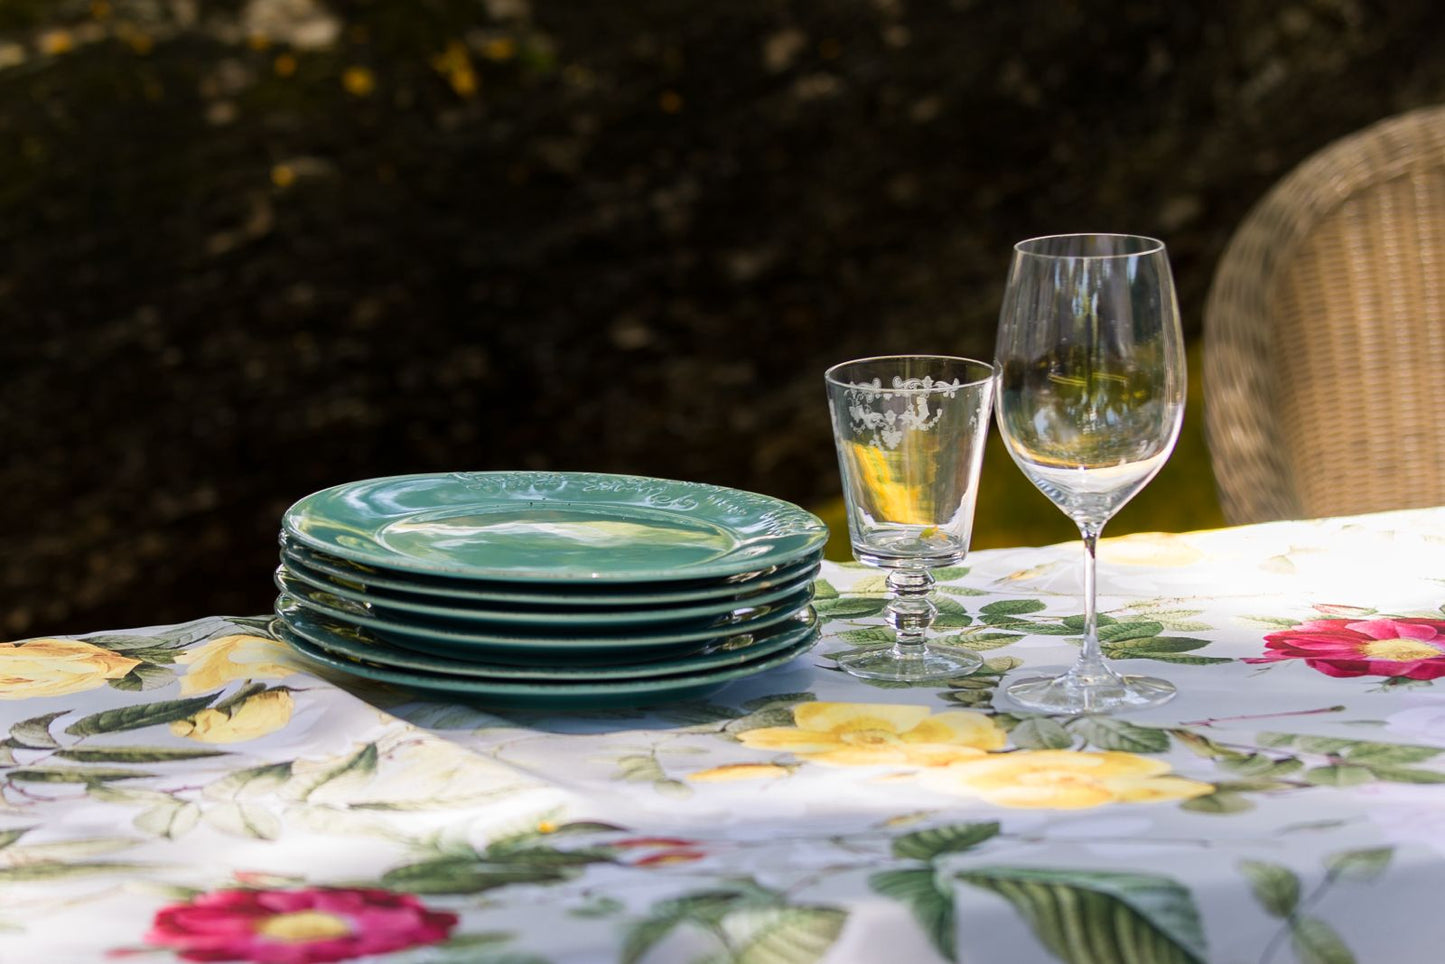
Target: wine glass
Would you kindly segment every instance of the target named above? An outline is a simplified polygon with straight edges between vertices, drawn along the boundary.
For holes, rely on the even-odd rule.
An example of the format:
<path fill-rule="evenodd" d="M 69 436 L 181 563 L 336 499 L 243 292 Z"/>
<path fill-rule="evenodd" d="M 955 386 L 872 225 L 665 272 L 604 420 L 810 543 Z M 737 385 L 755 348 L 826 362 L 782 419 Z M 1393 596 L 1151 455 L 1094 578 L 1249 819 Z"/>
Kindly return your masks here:
<path fill-rule="evenodd" d="M 964 675 L 977 669 L 982 661 L 973 651 L 924 643 L 938 610 L 930 598 L 935 580 L 930 569 L 960 564 L 967 555 L 996 373 L 993 364 L 949 356 L 907 355 L 860 359 L 828 368 L 825 379 L 844 492 L 852 552 L 859 562 L 887 570 L 888 601 L 884 617 L 896 634 L 893 647 L 859 652 L 838 658 L 838 666 L 857 676 L 898 681 L 915 681 Z"/>
<path fill-rule="evenodd" d="M 1102 654 L 1096 626 L 1096 543 L 1106 522 L 1160 470 L 1173 449 L 1182 423 L 1186 377 L 1184 346 L 1171 272 L 1164 244 L 1154 239 L 1129 235 L 1081 234 L 1035 238 L 1015 245 L 995 346 L 1001 381 L 996 406 L 999 429 L 1010 455 L 1027 477 L 1078 526 L 1084 545 L 1084 630 L 1081 653 L 1072 668 L 1058 677 L 1022 679 L 1005 689 L 1009 697 L 1026 708 L 1053 713 L 1100 713 L 1159 704 L 1174 696 L 1175 687 L 1166 680 L 1116 674 Z"/>

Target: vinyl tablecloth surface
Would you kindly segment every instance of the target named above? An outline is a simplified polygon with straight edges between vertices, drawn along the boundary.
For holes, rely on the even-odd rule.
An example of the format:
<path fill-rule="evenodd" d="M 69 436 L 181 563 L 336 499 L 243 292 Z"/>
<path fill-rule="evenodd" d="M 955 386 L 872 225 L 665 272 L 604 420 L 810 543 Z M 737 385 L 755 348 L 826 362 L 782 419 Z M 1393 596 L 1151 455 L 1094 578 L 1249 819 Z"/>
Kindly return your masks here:
<path fill-rule="evenodd" d="M 839 673 L 832 657 L 883 641 L 881 576 L 860 567 L 826 564 L 817 590 L 824 635 L 811 654 L 687 704 L 570 714 L 500 711 L 432 700 L 328 674 L 268 636 L 266 619 L 205 618 L 190 624 L 0 644 L 0 961 L 511 962 L 1100 962 L 1435 962 L 1445 954 L 1445 508 L 1106 541 L 1099 560 L 1104 647 L 1127 670 L 1172 678 L 1180 696 L 1159 708 L 1111 717 L 1038 717 L 1009 707 L 999 683 L 1068 664 L 1079 642 L 1080 545 L 987 551 L 940 575 L 940 633 L 986 657 L 984 672 L 936 686 L 879 686 Z"/>

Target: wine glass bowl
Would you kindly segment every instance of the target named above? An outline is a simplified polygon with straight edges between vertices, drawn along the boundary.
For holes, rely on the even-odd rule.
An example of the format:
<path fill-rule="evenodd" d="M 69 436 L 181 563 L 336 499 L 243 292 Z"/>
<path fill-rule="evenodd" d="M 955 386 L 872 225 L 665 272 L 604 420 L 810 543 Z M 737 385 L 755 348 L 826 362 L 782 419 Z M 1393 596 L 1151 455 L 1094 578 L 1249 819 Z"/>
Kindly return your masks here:
<path fill-rule="evenodd" d="M 925 641 L 938 610 L 930 597 L 934 581 L 930 569 L 960 564 L 967 556 L 996 373 L 991 363 L 948 356 L 910 355 L 860 359 L 831 367 L 825 377 L 853 553 L 858 562 L 886 570 L 890 597 L 884 616 L 896 635 L 893 647 L 850 654 L 838 659 L 839 666 L 856 676 L 909 681 L 964 675 L 977 669 L 982 661 L 973 651 L 929 645 Z"/>
<path fill-rule="evenodd" d="M 1027 708 L 1051 712 L 1101 712 L 1159 704 L 1175 694 L 1168 681 L 1117 674 L 1103 657 L 1097 636 L 1095 561 L 1096 542 L 1106 522 L 1153 478 L 1171 454 L 1182 423 L 1186 379 L 1183 336 L 1165 245 L 1154 239 L 1128 235 L 1085 234 L 1036 238 L 1016 244 L 1001 311 L 996 354 L 1001 379 L 996 404 L 999 431 L 1012 458 L 1029 480 L 1078 525 L 1085 547 L 1085 631 L 1080 657 L 1070 670 L 1059 677 L 1022 680 L 1005 689 L 1009 697 Z"/>

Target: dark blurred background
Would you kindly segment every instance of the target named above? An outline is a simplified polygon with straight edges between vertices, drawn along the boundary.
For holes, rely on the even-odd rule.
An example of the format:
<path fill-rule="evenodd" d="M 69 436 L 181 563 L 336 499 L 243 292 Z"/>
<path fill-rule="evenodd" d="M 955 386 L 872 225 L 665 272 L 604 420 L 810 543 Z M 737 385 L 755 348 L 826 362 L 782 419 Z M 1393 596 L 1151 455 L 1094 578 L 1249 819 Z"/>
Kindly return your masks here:
<path fill-rule="evenodd" d="M 921 0 L 609 0 L 0 0 L 0 639 L 267 611 L 278 518 L 291 501 L 322 486 L 366 476 L 447 469 L 550 468 L 642 473 L 740 486 L 823 507 L 838 493 L 820 372 L 842 358 L 901 350 L 989 355 L 1010 244 L 1029 235 L 1074 230 L 1149 232 L 1169 242 L 1187 327 L 1197 341 L 1205 292 L 1221 248 L 1253 202 L 1297 162 L 1335 138 L 1409 107 L 1445 100 L 1445 7 L 1432 0 L 1207 3 Z M 1207 459 L 1169 469 L 1207 493 Z M 1036 511 L 1069 528 L 1040 496 Z"/>

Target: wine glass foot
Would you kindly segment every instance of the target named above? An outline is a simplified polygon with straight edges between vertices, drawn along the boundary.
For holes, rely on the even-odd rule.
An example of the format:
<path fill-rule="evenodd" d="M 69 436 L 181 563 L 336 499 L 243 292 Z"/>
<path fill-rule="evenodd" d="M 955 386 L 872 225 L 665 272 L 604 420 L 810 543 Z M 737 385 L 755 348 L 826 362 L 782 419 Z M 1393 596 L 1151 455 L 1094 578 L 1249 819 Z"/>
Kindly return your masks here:
<path fill-rule="evenodd" d="M 1176 687 L 1166 680 L 1141 676 L 1123 676 L 1110 673 L 1103 678 L 1083 679 L 1068 673 L 1057 677 L 1036 677 L 1019 680 L 1006 688 L 1004 693 L 1015 703 L 1027 709 L 1048 713 L 1104 713 L 1143 708 L 1162 704 L 1175 696 Z"/>
<path fill-rule="evenodd" d="M 838 666 L 853 675 L 865 678 L 905 682 L 923 681 L 963 676 L 973 673 L 982 666 L 982 659 L 972 651 L 938 647 L 927 647 L 920 653 L 898 653 L 891 647 L 850 654 L 837 659 Z"/>

